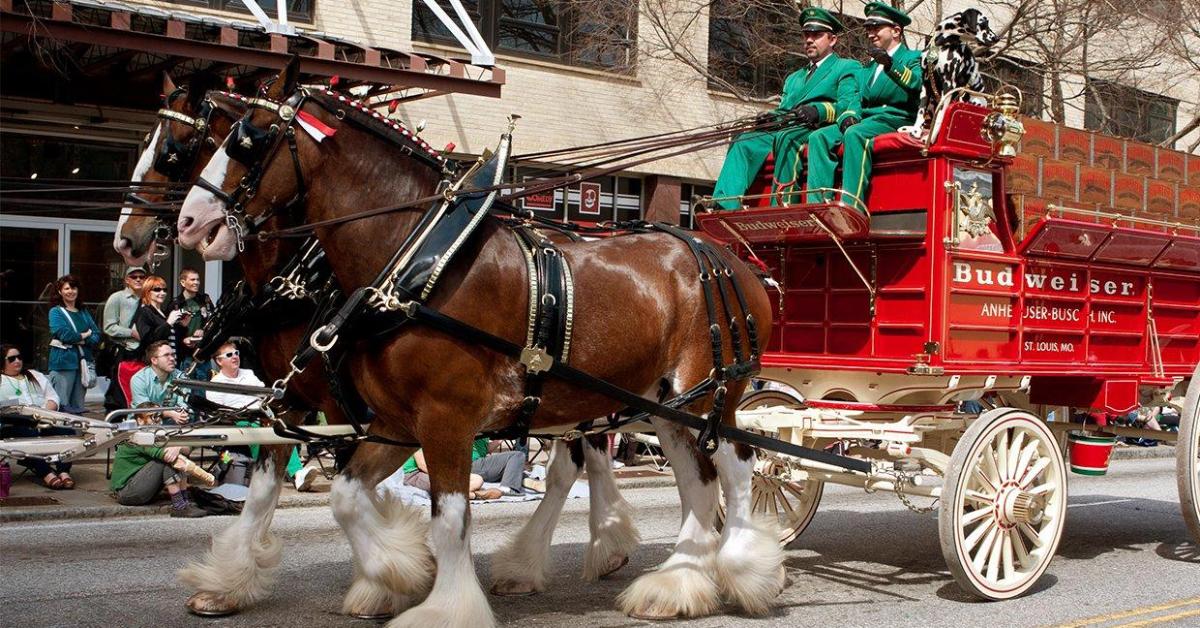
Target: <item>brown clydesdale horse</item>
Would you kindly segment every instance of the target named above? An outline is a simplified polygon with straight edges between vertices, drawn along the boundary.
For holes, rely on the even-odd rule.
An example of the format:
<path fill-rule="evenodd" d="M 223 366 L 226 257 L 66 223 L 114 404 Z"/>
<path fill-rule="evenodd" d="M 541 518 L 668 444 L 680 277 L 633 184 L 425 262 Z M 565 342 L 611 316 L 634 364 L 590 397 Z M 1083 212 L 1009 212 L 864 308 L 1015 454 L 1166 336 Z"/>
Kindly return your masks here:
<path fill-rule="evenodd" d="M 431 531 L 436 568 L 432 565 L 415 514 L 378 517 L 374 486 L 393 472 L 412 451 L 360 448 L 334 484 L 331 500 L 336 517 L 349 529 L 361 576 L 416 603 L 391 623 L 396 626 L 493 626 L 493 615 L 476 577 L 470 551 L 467 494 L 471 444 L 477 432 L 511 426 L 523 399 L 523 368 L 513 359 L 429 328 L 414 326 L 389 336 L 362 339 L 351 349 L 349 363 L 359 390 L 377 414 L 371 431 L 390 439 L 420 442 L 430 471 L 433 501 Z M 295 61 L 277 77 L 263 96 L 276 106 L 253 107 L 201 173 L 206 185 L 191 189 L 178 220 L 179 244 L 199 250 L 209 260 L 230 260 L 238 254 L 238 236 L 226 226 L 226 199 L 253 168 L 261 169 L 255 192 L 238 207 L 249 220 L 264 220 L 266 228 L 326 219 L 429 195 L 442 174 L 411 154 L 423 148 L 413 143 L 403 152 L 382 132 L 390 127 L 344 110 L 350 106 L 332 95 L 307 92 L 300 109 L 337 133 L 320 142 L 278 115 L 278 104 L 297 93 Z M 560 245 L 576 279 L 572 366 L 650 398 L 675 396 L 704 380 L 713 368 L 705 304 L 695 259 L 682 242 L 661 232 Z M 773 534 L 751 519 L 750 485 L 755 455 L 749 447 L 723 442 L 711 459 L 700 454 L 693 435 L 678 425 L 655 418 L 653 422 L 673 466 L 681 496 L 683 521 L 673 555 L 655 570 L 636 579 L 618 600 L 624 611 L 638 617 L 698 616 L 716 612 L 723 599 L 752 614 L 764 613 L 783 586 L 782 554 Z M 529 298 L 524 256 L 513 234 L 495 220 L 485 222 L 444 274 L 429 306 L 496 336 L 521 344 L 525 336 Z M 369 285 L 422 215 L 412 209 L 316 230 L 340 284 L 345 288 Z M 610 398 L 551 379 L 546 384 L 533 429 L 568 426 L 622 409 Z M 751 271 L 726 250 L 722 252 L 764 333 L 771 325 L 768 297 Z M 719 478 L 729 514 L 718 539 L 714 526 Z M 260 257 L 279 247 L 278 240 L 246 243 L 246 254 Z M 728 397 L 739 399 L 746 382 L 730 382 Z M 726 404 L 722 421 L 733 426 L 736 403 Z M 689 409 L 703 413 L 713 402 L 706 398 Z M 292 205 L 301 189 L 307 189 L 306 203 Z M 293 132 L 295 151 L 281 138 Z M 496 562 L 527 559 L 500 554 Z M 731 355 L 727 332 L 725 355 Z"/>
<path fill-rule="evenodd" d="M 626 501 L 620 496 L 607 458 L 606 441 L 602 438 L 556 444 L 548 469 L 546 494 L 529 523 L 508 546 L 514 569 L 495 586 L 498 594 L 520 594 L 543 590 L 551 534 L 572 485 L 586 466 L 591 484 L 591 539 L 584 566 L 584 577 L 592 581 L 612 573 L 624 565 L 639 542 Z M 268 468 L 259 470 L 253 477 L 251 493 L 238 520 L 214 539 L 213 547 L 202 562 L 191 564 L 180 572 L 183 582 L 198 591 L 187 601 L 190 609 L 204 615 L 221 615 L 237 612 L 267 595 L 282 547 L 269 530 L 291 446 L 268 446 Z M 136 169 L 133 182 L 194 181 L 246 109 L 245 98 L 216 90 L 206 93 L 211 112 L 203 128 L 186 121 L 202 114 L 202 101 L 177 89 L 169 77 L 164 77 L 163 93 L 168 95 L 166 107 L 181 116 L 160 115 Z M 292 323 L 262 327 L 253 337 L 263 370 L 271 379 L 286 375 L 294 348 L 304 339 L 314 305 L 306 301 L 293 304 Z M 331 394 L 321 368 L 313 368 L 295 376 L 286 400 L 292 410 L 281 417 L 287 422 L 302 419 L 307 409 L 322 410 L 331 424 L 349 423 Z M 160 223 L 155 213 L 125 208 L 113 245 L 131 266 L 144 263 L 153 250 Z M 405 598 L 395 599 L 390 588 L 376 585 L 376 578 L 358 577 L 344 601 L 343 612 L 360 617 L 388 616 L 406 608 Z M 265 256 L 244 255 L 245 278 L 257 291 L 295 248 L 278 250 L 254 249 Z M 166 152 L 168 135 L 174 138 L 174 146 L 195 147 L 195 152 L 178 158 L 178 167 L 167 174 L 157 168 Z M 376 510 L 377 518 L 366 516 L 342 521 L 343 525 L 373 525 L 390 528 L 393 509 L 381 503 Z M 141 198 L 148 203 L 159 203 L 166 196 L 146 193 Z M 363 534 L 346 527 L 352 539 Z"/>

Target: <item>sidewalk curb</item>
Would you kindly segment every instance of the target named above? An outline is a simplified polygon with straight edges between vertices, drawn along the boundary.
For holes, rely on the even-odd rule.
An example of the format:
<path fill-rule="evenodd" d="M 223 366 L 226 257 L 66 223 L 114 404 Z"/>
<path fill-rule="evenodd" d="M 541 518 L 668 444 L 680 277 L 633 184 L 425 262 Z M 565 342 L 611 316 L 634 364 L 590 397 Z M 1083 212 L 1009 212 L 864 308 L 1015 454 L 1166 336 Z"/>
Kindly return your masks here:
<path fill-rule="evenodd" d="M 114 504 L 103 506 L 76 506 L 56 507 L 0 508 L 0 524 L 95 519 L 161 516 L 169 516 L 170 504 L 164 504 L 153 506 L 127 506 Z M 327 507 L 329 503 L 329 492 L 317 493 L 281 495 L 277 509 L 321 507 Z M 659 477 L 639 477 L 617 480 L 618 489 L 627 490 L 668 487 L 676 484 L 672 474 Z"/>

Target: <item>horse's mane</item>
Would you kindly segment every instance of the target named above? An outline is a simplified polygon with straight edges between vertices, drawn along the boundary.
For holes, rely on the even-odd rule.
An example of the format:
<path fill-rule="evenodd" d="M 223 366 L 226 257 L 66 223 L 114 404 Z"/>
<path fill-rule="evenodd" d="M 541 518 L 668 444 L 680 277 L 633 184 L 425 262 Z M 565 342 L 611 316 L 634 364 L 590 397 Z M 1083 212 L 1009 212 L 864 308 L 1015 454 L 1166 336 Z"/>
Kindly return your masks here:
<path fill-rule="evenodd" d="M 379 136 L 412 149 L 418 149 L 440 165 L 445 163 L 446 158 L 422 139 L 413 133 L 403 124 L 382 115 L 362 102 L 328 90 L 314 90 L 309 92 L 309 97 L 315 100 L 329 111 L 345 111 L 345 118 L 353 121 Z"/>

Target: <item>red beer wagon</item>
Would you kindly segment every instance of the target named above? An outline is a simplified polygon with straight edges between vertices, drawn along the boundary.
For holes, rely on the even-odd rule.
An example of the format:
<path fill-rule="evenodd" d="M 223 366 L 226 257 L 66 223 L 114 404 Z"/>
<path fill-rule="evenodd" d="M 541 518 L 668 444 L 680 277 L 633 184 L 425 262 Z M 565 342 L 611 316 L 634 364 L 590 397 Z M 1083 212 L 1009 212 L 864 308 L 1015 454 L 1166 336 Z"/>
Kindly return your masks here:
<path fill-rule="evenodd" d="M 756 485 L 756 510 L 776 515 L 784 525 L 783 543 L 795 538 L 813 518 L 825 481 L 893 492 L 914 511 L 934 508 L 913 503 L 914 495 L 939 500 L 939 538 L 948 567 L 965 590 L 986 599 L 1005 599 L 1027 592 L 1046 569 L 1059 542 L 1066 514 L 1068 432 L 1075 471 L 1102 473 L 1116 434 L 1178 442 L 1179 487 L 1186 520 L 1200 542 L 1200 430 L 1196 407 L 1200 353 L 1200 225 L 1096 209 L 1053 206 L 1028 229 L 1006 189 L 1022 128 L 1013 95 L 981 95 L 991 106 L 944 101 L 927 143 L 898 132 L 877 138 L 873 147 L 874 171 L 865 216 L 843 192 L 830 202 L 771 207 L 773 181 L 764 173 L 743 211 L 699 214 L 698 228 L 767 265 L 777 283 L 775 324 L 761 374 L 766 387 L 745 397 L 738 423 L 808 447 L 830 448 L 874 462 L 868 477 L 815 463 L 774 457 L 762 459 Z M 1181 413 L 1179 433 L 1071 422 L 1071 410 L 1120 416 L 1140 409 Z"/>

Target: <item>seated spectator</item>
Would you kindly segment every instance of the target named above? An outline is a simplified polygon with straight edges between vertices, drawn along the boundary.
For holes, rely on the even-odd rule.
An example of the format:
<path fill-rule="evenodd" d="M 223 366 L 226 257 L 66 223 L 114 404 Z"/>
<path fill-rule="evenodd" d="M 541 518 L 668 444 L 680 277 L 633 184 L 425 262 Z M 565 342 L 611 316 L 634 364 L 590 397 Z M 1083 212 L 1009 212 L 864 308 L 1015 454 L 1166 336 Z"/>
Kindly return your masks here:
<path fill-rule="evenodd" d="M 0 353 L 3 357 L 3 373 L 0 377 L 0 399 L 13 400 L 20 404 L 54 410 L 59 410 L 59 397 L 46 376 L 39 372 L 25 367 L 20 349 L 14 345 L 4 343 L 0 348 Z M 17 461 L 28 469 L 47 487 L 53 490 L 70 490 L 76 486 L 69 473 L 71 463 L 62 462 L 52 465 L 40 459 L 26 458 Z M 0 428 L 0 438 L 31 438 L 46 435 L 75 435 L 75 431 L 65 427 L 45 427 L 40 429 L 33 423 L 25 424 L 6 421 Z"/>
<path fill-rule="evenodd" d="M 474 441 L 472 449 L 472 471 L 468 488 L 470 498 L 484 500 L 496 499 L 504 495 L 524 495 L 524 454 L 518 451 L 512 451 L 489 453 L 489 439 L 482 438 Z M 418 450 L 402 467 L 405 477 L 404 484 L 428 491 L 430 487 L 428 472 L 422 452 Z M 501 483 L 500 489 L 481 489 L 484 481 Z"/>
<path fill-rule="evenodd" d="M 169 447 L 165 448 L 142 446 L 125 443 L 118 446 L 114 457 L 110 487 L 116 495 L 118 503 L 132 506 L 149 504 L 166 488 L 171 500 L 170 517 L 197 518 L 207 516 L 208 512 L 192 503 L 189 496 L 186 473 L 182 469 L 187 463 L 185 456 L 190 452 L 185 447 Z M 137 422 L 142 425 L 161 423 L 161 416 L 145 413 L 137 416 Z M 145 407 L 160 405 L 156 402 L 148 401 L 138 405 Z M 163 417 L 171 414 L 163 411 Z M 171 419 L 180 422 L 176 416 Z"/>
<path fill-rule="evenodd" d="M 173 392 L 168 392 L 167 384 L 182 375 L 176 368 L 176 355 L 171 343 L 165 339 L 150 343 L 146 349 L 145 354 L 148 365 L 136 373 L 131 380 L 131 400 L 134 407 L 144 407 L 148 401 L 157 406 L 182 406 L 184 400 Z M 178 424 L 187 423 L 189 418 L 185 412 L 172 410 L 163 412 L 163 416 Z"/>
<path fill-rule="evenodd" d="M 249 369 L 241 369 L 240 351 L 234 342 L 227 342 L 219 347 L 213 358 L 219 370 L 212 378 L 213 382 L 250 386 L 265 387 L 264 383 Z M 241 409 L 257 409 L 261 407 L 261 399 L 256 396 L 213 391 L 206 395 L 208 400 L 227 407 Z"/>

